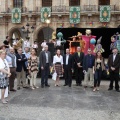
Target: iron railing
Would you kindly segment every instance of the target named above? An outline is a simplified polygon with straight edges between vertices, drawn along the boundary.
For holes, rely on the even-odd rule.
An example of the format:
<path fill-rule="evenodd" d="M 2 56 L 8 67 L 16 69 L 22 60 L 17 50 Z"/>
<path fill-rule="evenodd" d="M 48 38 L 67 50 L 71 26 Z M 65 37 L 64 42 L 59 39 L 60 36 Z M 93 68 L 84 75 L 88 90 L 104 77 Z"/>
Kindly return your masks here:
<path fill-rule="evenodd" d="M 100 8 L 100 5 L 82 5 L 84 6 L 80 6 L 81 13 L 82 12 L 99 12 Z M 53 6 L 51 7 L 52 13 L 69 13 L 69 10 L 70 6 L 63 6 L 59 5 L 61 6 Z M 116 5 L 111 5 L 111 11 L 116 12 L 120 12 L 120 6 Z M 34 13 L 40 13 L 40 11 L 41 7 L 37 7 L 32 11 L 30 12 Z M 31 11 L 29 10 L 25 7 L 24 7 L 22 8 L 21 9 L 22 14 L 23 13 L 27 13 Z M 7 8 L 6 11 L 2 11 L 2 9 L 0 12 L 3 13 L 1 12 L 6 13 L 11 13 L 12 12 L 12 8 Z"/>

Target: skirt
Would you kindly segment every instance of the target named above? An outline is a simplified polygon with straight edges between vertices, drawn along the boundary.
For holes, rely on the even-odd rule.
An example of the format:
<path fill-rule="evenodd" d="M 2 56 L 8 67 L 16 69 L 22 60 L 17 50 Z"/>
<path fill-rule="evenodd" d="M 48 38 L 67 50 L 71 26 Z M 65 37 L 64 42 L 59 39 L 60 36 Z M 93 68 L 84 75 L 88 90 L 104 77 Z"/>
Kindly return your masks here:
<path fill-rule="evenodd" d="M 5 77 L 0 77 L 0 89 L 6 89 L 8 86 L 9 82 L 7 77 L 3 78 Z"/>
<path fill-rule="evenodd" d="M 55 69 L 58 77 L 62 77 L 63 76 L 62 69 L 62 65 L 60 64 L 55 64 Z"/>

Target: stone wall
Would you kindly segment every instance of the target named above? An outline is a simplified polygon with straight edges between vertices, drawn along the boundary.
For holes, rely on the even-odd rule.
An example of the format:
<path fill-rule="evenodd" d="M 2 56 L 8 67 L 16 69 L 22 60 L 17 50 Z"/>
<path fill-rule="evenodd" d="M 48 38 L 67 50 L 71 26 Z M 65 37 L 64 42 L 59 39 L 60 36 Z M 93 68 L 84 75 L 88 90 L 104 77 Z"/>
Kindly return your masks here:
<path fill-rule="evenodd" d="M 40 22 L 40 15 L 38 14 L 37 16 L 35 15 L 32 16 L 32 18 L 30 18 L 26 15 L 22 16 L 22 23 L 20 24 L 12 24 L 11 21 L 11 17 L 10 15 L 5 17 L 5 13 L 4 13 L 8 8 L 12 9 L 13 7 L 13 0 L 0 0 L 0 11 L 0 16 L 3 16 L 1 17 L 0 18 L 0 42 L 1 44 L 4 39 L 5 41 L 5 36 L 11 33 L 11 31 L 15 28 L 20 28 L 24 25 L 25 26 L 28 21 L 32 26 L 34 24 L 36 27 L 33 34 L 29 35 L 34 39 L 36 39 L 38 33 L 40 29 L 47 26 L 47 25 Z M 77 27 L 86 28 L 86 27 L 93 28 L 102 26 L 102 23 L 99 22 L 99 14 L 94 14 L 90 17 L 88 16 L 89 12 L 81 15 L 81 20 L 80 24 L 77 25 Z M 56 15 L 52 15 L 51 22 L 49 26 L 51 28 L 54 30 L 62 23 L 64 23 L 64 27 L 70 27 L 69 18 L 69 14 L 63 15 L 60 17 L 59 18 L 56 12 Z M 24 7 L 26 7 L 28 11 L 36 11 L 37 6 L 38 7 L 40 11 L 40 7 L 42 6 L 42 0 L 24 0 L 23 8 Z M 108 22 L 108 27 L 118 27 L 116 26 L 120 25 L 120 17 L 118 13 L 118 15 L 112 14 L 111 20 L 109 24 Z M 62 5 L 69 6 L 69 0 L 53 0 L 52 6 L 56 6 Z M 86 5 L 98 5 L 98 0 L 80 0 L 81 2 L 80 4 L 81 6 Z M 112 5 L 117 5 L 118 9 L 120 5 L 120 4 L 119 0 L 111 0 L 110 3 Z M 90 24 L 90 22 L 93 22 L 93 24 Z"/>

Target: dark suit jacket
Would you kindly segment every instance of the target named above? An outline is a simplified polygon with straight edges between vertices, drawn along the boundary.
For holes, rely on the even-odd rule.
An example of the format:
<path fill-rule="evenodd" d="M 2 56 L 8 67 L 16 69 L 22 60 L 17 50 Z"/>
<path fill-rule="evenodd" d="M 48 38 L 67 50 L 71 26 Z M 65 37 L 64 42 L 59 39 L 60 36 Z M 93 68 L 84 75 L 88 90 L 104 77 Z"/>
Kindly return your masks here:
<path fill-rule="evenodd" d="M 89 55 L 87 55 L 84 57 L 83 64 L 83 70 L 87 71 L 89 66 L 88 65 L 88 60 L 89 62 L 88 58 L 89 60 Z M 91 55 L 92 59 L 92 66 L 94 66 L 95 62 L 95 56 L 93 55 Z"/>
<path fill-rule="evenodd" d="M 75 53 L 74 54 L 74 62 L 76 67 L 77 63 L 81 63 L 81 67 L 83 65 L 84 53 L 82 52 L 80 52 L 80 57 L 79 57 L 77 52 Z"/>
<path fill-rule="evenodd" d="M 41 67 L 45 67 L 46 63 L 46 58 L 45 51 L 41 51 L 39 56 L 40 66 Z M 51 55 L 49 51 L 46 52 L 48 52 L 48 57 L 49 65 L 50 67 L 52 62 L 51 61 Z"/>
<path fill-rule="evenodd" d="M 68 61 L 68 65 L 69 69 L 73 69 L 73 57 L 70 53 Z M 63 67 L 65 70 L 66 60 L 66 53 L 63 57 Z"/>
<path fill-rule="evenodd" d="M 26 56 L 23 54 L 22 55 L 22 59 L 19 54 L 16 54 L 17 67 L 16 70 L 17 72 L 21 72 L 23 67 L 24 71 L 28 70 L 27 69 L 25 63 L 27 60 Z M 20 59 L 21 59 L 21 61 L 17 60 Z"/>
<path fill-rule="evenodd" d="M 113 72 L 119 73 L 120 63 L 120 55 L 117 54 L 115 59 L 113 63 L 113 54 L 111 54 L 108 59 L 108 61 L 109 71 L 112 72 L 111 67 L 114 67 L 115 69 L 115 71 Z"/>

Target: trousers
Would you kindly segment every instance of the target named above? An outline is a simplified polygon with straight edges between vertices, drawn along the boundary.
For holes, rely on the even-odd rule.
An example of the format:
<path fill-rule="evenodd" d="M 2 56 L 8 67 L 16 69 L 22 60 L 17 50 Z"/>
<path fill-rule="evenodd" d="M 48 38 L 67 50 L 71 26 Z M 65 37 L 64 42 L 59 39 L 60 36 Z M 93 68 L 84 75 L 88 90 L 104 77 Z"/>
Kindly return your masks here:
<path fill-rule="evenodd" d="M 26 84 L 26 73 L 22 67 L 22 71 L 21 72 L 17 72 L 17 86 L 20 87 L 21 86 L 21 82 L 22 82 L 24 87 Z"/>
<path fill-rule="evenodd" d="M 36 86 L 36 81 L 37 73 L 35 72 L 31 72 L 31 77 L 30 82 L 30 86 Z"/>

